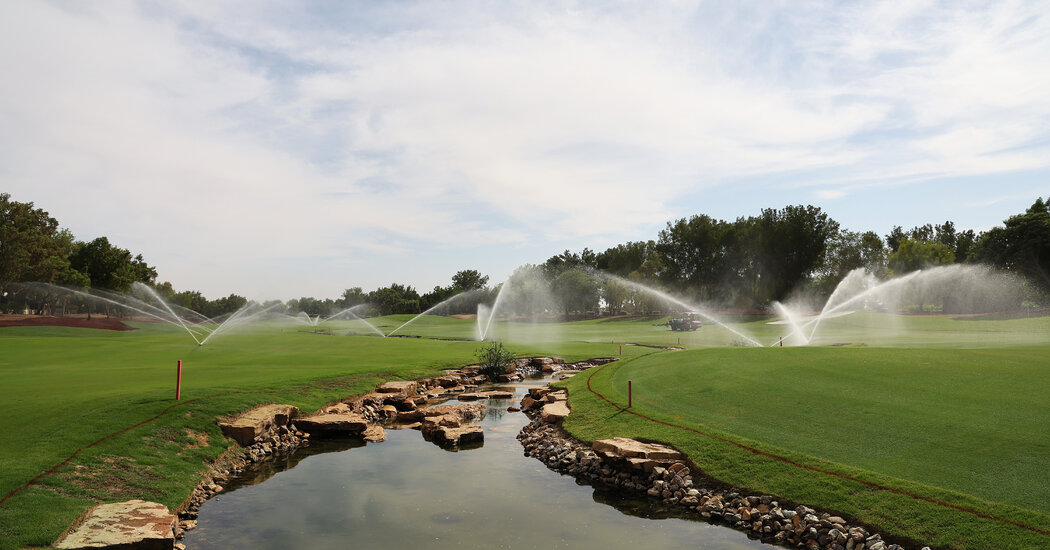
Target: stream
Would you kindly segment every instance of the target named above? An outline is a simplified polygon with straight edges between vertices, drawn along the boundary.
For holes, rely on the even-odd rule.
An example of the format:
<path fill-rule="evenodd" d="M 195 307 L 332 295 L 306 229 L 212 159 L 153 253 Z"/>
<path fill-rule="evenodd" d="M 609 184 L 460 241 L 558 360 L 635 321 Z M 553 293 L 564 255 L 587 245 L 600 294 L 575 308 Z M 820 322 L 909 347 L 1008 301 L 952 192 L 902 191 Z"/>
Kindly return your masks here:
<path fill-rule="evenodd" d="M 672 517 L 640 496 L 578 483 L 574 478 L 551 471 L 538 460 L 525 456 L 516 436 L 529 419 L 522 413 L 506 413 L 507 406 L 516 405 L 528 388 L 548 382 L 539 379 L 498 387 L 516 391 L 515 399 L 488 399 L 488 414 L 479 423 L 485 430 L 484 445 L 449 452 L 425 440 L 418 430 L 386 430 L 387 441 L 367 444 L 355 439 L 317 440 L 292 454 L 228 481 L 225 490 L 200 506 L 197 528 L 186 532 L 183 542 L 189 550 L 223 549 L 358 548 L 538 549 L 571 548 L 614 549 L 618 548 L 734 550 L 767 546 L 741 532 L 695 520 Z"/>

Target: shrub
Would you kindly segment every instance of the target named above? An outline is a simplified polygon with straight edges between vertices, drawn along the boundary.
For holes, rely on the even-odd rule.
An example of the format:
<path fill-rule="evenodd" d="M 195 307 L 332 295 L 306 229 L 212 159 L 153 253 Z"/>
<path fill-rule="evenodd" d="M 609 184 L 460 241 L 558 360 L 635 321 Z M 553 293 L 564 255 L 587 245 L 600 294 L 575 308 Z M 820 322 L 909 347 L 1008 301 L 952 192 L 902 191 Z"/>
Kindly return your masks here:
<path fill-rule="evenodd" d="M 502 342 L 493 342 L 486 346 L 481 348 L 475 353 L 479 360 L 480 366 L 479 373 L 487 377 L 492 381 L 496 381 L 500 375 L 505 374 L 509 366 L 515 361 L 515 356 L 507 349 L 503 346 Z"/>

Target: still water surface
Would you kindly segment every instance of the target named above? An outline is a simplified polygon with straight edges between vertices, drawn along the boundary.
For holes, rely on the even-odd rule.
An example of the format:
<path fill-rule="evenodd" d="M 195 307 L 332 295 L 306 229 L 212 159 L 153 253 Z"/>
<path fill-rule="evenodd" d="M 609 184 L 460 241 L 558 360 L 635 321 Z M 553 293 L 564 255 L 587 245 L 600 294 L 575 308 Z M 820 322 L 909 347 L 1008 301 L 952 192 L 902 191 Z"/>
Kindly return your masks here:
<path fill-rule="evenodd" d="M 200 509 L 197 529 L 188 532 L 184 541 L 189 550 L 219 549 L 374 548 L 640 549 L 647 550 L 689 548 L 732 550 L 767 547 L 737 531 L 697 521 L 667 517 L 644 500 L 577 483 L 574 478 L 548 470 L 540 461 L 525 456 L 515 436 L 528 419 L 521 413 L 504 413 L 507 406 L 518 401 L 529 383 L 513 387 L 518 395 L 514 400 L 489 400 L 489 414 L 480 422 L 485 430 L 485 443 L 479 448 L 449 452 L 425 441 L 417 430 L 387 430 L 387 442 L 373 444 L 345 441 L 317 441 L 284 460 L 228 484 L 226 490 L 207 502 Z"/>

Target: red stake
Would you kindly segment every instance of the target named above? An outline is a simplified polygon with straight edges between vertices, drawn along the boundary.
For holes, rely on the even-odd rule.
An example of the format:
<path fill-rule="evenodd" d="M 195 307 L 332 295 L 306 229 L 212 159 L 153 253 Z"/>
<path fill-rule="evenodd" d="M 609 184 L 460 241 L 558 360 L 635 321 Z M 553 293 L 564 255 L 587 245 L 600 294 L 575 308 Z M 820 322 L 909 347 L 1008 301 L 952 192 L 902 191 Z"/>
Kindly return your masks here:
<path fill-rule="evenodd" d="M 180 400 L 181 396 L 181 381 L 182 365 L 182 361 L 178 359 L 177 366 L 177 375 L 176 396 L 176 400 Z"/>
<path fill-rule="evenodd" d="M 620 345 L 619 348 L 619 353 L 621 357 L 622 355 L 622 345 Z"/>
<path fill-rule="evenodd" d="M 781 335 L 779 343 L 780 347 L 783 347 L 783 338 Z"/>
<path fill-rule="evenodd" d="M 628 408 L 631 408 L 633 403 L 632 381 L 629 380 L 628 383 L 629 403 Z"/>

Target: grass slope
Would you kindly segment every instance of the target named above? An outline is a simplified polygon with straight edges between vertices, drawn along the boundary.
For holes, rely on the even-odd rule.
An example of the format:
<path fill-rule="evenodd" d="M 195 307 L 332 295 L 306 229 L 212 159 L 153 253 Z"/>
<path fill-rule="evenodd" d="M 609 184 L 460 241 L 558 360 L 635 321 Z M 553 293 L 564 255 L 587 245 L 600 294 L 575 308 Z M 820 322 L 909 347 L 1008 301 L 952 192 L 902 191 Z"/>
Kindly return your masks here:
<path fill-rule="evenodd" d="M 634 411 L 664 421 L 694 428 L 807 464 L 1050 530 L 1050 433 L 1050 347 L 964 350 L 952 349 L 798 348 L 768 349 L 716 349 L 661 353 L 607 367 L 591 376 L 592 388 L 624 406 L 628 379 L 634 384 Z M 661 425 L 618 411 L 587 391 L 585 374 L 568 382 L 573 413 L 565 426 L 580 439 L 591 440 L 620 434 L 669 442 L 686 451 L 696 464 L 717 479 L 847 514 L 899 536 L 953 548 L 1044 548 L 1050 544 L 1048 537 L 846 480 L 800 469 L 694 433 Z"/>
<path fill-rule="evenodd" d="M 478 342 L 368 337 L 347 337 L 309 333 L 306 329 L 274 326 L 249 334 L 225 334 L 200 348 L 183 332 L 170 326 L 146 323 L 130 333 L 69 328 L 15 327 L 0 329 L 0 414 L 9 421 L 0 424 L 0 496 L 6 495 L 91 442 L 160 414 L 161 418 L 81 452 L 75 460 L 0 506 L 0 549 L 48 544 L 92 502 L 144 497 L 175 507 L 188 496 L 206 463 L 227 448 L 214 419 L 268 401 L 288 402 L 310 411 L 330 401 L 369 390 L 382 380 L 421 378 L 443 369 L 472 363 Z M 613 346 L 568 342 L 549 347 L 570 361 L 615 353 Z M 175 361 L 184 360 L 182 401 L 175 407 L 174 394 Z M 514 353 L 532 354 L 538 351 L 526 345 L 512 345 Z M 652 350 L 628 349 L 630 355 Z"/>

